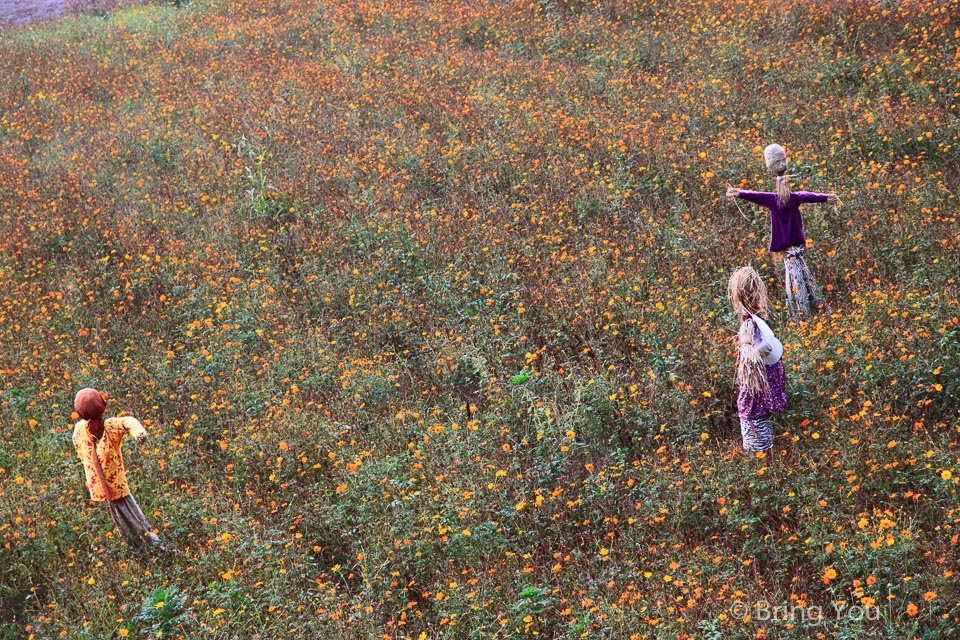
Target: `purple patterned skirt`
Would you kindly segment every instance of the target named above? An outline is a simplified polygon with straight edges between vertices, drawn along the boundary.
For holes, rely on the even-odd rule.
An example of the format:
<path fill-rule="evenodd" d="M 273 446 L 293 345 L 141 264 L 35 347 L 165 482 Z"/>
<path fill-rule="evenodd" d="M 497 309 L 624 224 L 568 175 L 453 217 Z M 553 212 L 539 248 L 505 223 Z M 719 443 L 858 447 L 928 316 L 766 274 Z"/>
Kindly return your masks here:
<path fill-rule="evenodd" d="M 770 389 L 768 393 L 751 393 L 741 385 L 737 402 L 739 418 L 750 420 L 759 418 L 784 411 L 787 405 L 786 380 L 782 359 L 776 363 L 765 367 Z"/>

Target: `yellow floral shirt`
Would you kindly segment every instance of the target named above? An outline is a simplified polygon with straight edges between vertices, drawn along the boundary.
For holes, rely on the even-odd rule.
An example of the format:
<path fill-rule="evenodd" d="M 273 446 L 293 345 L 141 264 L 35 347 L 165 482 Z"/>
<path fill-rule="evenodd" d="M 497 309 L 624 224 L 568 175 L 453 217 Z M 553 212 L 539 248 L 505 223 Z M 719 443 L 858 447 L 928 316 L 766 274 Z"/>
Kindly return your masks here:
<path fill-rule="evenodd" d="M 93 436 L 88 432 L 86 419 L 76 423 L 73 436 L 73 442 L 85 469 L 86 482 L 92 501 L 106 501 L 106 496 L 98 476 L 93 456 L 98 454 L 106 481 L 110 489 L 112 499 L 116 500 L 130 494 L 126 476 L 121 448 L 122 439 L 128 433 L 135 438 L 146 434 L 146 430 L 137 419 L 129 416 L 109 418 L 104 421 L 104 434 L 95 444 Z"/>

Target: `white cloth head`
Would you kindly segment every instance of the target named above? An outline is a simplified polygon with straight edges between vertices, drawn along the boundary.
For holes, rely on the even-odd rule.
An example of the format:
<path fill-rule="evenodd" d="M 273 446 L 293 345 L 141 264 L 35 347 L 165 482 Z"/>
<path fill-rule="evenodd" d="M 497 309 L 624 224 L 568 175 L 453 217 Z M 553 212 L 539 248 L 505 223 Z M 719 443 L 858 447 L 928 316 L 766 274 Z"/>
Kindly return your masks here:
<path fill-rule="evenodd" d="M 764 159 L 767 167 L 773 174 L 782 175 L 786 173 L 788 166 L 785 149 L 778 144 L 770 144 L 764 150 Z"/>

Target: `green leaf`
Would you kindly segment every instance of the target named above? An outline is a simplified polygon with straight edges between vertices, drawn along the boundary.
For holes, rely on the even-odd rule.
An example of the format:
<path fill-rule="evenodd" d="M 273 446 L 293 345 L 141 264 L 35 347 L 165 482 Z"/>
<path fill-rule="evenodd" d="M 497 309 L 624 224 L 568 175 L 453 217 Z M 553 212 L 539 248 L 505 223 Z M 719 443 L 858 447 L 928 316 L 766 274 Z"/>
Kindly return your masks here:
<path fill-rule="evenodd" d="M 524 371 L 512 376 L 509 380 L 510 383 L 516 385 L 522 384 L 526 382 L 530 379 L 531 375 L 529 372 Z"/>

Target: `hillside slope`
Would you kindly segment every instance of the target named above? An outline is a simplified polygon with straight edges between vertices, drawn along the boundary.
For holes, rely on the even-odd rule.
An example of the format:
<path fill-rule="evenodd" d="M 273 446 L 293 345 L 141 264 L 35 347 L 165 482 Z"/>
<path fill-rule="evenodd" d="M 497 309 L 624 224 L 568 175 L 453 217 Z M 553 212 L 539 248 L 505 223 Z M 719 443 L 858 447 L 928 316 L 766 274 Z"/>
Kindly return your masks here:
<path fill-rule="evenodd" d="M 0 637 L 390 638 L 951 637 L 958 632 L 958 478 L 960 474 L 960 228 L 957 219 L 960 12 L 955 1 L 699 2 L 553 0 L 228 2 L 142 6 L 4 32 L 0 42 L 0 257 Z M 90 384 L 109 393 L 108 412 L 133 412 L 152 435 L 143 449 L 127 442 L 127 461 L 137 499 L 177 553 L 159 559 L 135 557 L 115 536 L 105 509 L 88 501 L 71 441 L 73 393 Z M 775 454 L 754 460 L 738 450 L 733 316 L 725 297 L 728 274 L 750 262 L 769 280 L 775 329 L 785 344 L 790 409 L 775 419 Z M 835 312 L 810 323 L 786 323 L 781 266 L 768 256 L 766 212 L 725 202 L 724 187 L 771 189 L 759 151 L 776 140 L 790 152 L 794 188 L 839 193 L 844 206 L 805 205 L 809 261 Z"/>

